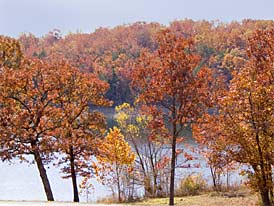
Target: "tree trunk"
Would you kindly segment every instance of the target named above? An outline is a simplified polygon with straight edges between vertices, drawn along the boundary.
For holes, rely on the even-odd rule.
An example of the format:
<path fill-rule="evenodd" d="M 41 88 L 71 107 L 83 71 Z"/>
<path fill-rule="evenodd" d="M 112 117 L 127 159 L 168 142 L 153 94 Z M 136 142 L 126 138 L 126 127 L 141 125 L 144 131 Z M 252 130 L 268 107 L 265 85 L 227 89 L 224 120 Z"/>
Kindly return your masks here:
<path fill-rule="evenodd" d="M 272 188 L 269 188 L 266 183 L 266 178 L 262 173 L 259 177 L 259 175 L 256 176 L 258 184 L 258 186 L 257 184 L 260 194 L 263 205 L 264 206 L 272 206 L 273 200 L 272 198 L 273 194 Z M 261 172 L 254 164 L 252 167 L 255 172 L 256 173 L 260 174 Z M 271 179 L 269 179 L 272 183 L 272 176 L 271 174 Z M 272 171 L 271 172 L 272 174 Z"/>
<path fill-rule="evenodd" d="M 157 195 L 157 187 L 158 189 L 157 180 L 157 174 L 153 174 L 155 175 L 152 177 L 154 177 L 154 181 L 153 192 L 153 197 L 157 197 L 158 193 Z"/>
<path fill-rule="evenodd" d="M 274 205 L 274 199 L 273 197 L 274 193 L 273 188 L 274 190 L 274 184 L 272 174 L 272 167 L 269 159 L 267 159 L 268 164 L 267 165 L 267 177 L 269 184 L 269 185 L 273 185 L 269 188 L 269 192 L 270 200 L 271 200 L 273 205 Z"/>
<path fill-rule="evenodd" d="M 121 203 L 122 202 L 121 195 L 120 181 L 118 180 L 117 184 L 118 190 L 118 202 Z M 119 177 L 118 178 L 119 180 Z"/>
<path fill-rule="evenodd" d="M 263 205 L 264 206 L 272 206 L 271 199 L 270 201 L 269 191 L 265 189 L 263 190 L 261 190 L 260 193 Z"/>
<path fill-rule="evenodd" d="M 153 175 L 153 185 L 152 192 L 152 196 L 155 197 L 157 196 L 157 173 L 153 159 L 153 156 L 152 147 L 151 143 L 148 144 L 149 150 L 149 156 L 152 169 Z"/>
<path fill-rule="evenodd" d="M 227 172 L 227 190 L 229 190 L 230 186 L 230 174 L 228 170 Z"/>
<path fill-rule="evenodd" d="M 177 116 L 176 113 L 176 104 L 175 97 L 173 98 L 172 113 L 172 122 L 173 120 L 172 127 L 172 149 L 171 166 L 170 183 L 170 190 L 169 205 L 175 205 L 174 202 L 174 197 L 175 191 L 174 193 L 175 187 L 175 175 L 176 157 L 176 153 L 177 129 L 176 121 L 175 121 Z"/>
<path fill-rule="evenodd" d="M 210 166 L 210 170 L 213 182 L 213 186 L 215 191 L 219 191 L 218 190 L 216 182 L 216 176 L 214 170 L 212 166 Z"/>
<path fill-rule="evenodd" d="M 173 135 L 172 144 L 172 151 L 171 166 L 170 183 L 169 205 L 174 205 L 174 197 L 175 183 L 174 185 L 175 181 L 175 168 L 176 152 L 176 137 L 177 136 Z"/>
<path fill-rule="evenodd" d="M 122 202 L 121 193 L 120 177 L 120 174 L 118 166 L 116 164 L 116 171 L 117 179 L 117 183 L 118 197 L 118 202 L 121 203 Z"/>
<path fill-rule="evenodd" d="M 47 198 L 48 201 L 54 201 L 53 193 L 52 192 L 49 181 L 47 176 L 46 169 L 44 167 L 39 151 L 38 152 L 35 148 L 34 153 L 34 155 L 37 166 L 39 171 L 40 177 L 41 177 L 44 188 Z"/>
<path fill-rule="evenodd" d="M 73 191 L 74 197 L 73 201 L 75 202 L 79 202 L 79 197 L 78 190 L 77 181 L 75 168 L 74 157 L 73 149 L 74 148 L 70 147 L 70 163 L 71 175 L 73 187 Z"/>

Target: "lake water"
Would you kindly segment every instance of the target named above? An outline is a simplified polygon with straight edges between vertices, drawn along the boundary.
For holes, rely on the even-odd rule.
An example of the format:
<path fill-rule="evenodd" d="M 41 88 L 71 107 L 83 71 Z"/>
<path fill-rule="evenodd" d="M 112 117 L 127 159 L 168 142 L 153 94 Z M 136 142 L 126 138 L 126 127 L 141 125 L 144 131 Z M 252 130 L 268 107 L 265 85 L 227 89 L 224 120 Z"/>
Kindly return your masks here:
<path fill-rule="evenodd" d="M 12 164 L 4 162 L 0 162 L 0 180 L 1 184 L 0 195 L 0 200 L 21 200 L 42 201 L 46 200 L 46 197 L 37 167 L 34 164 L 30 165 L 26 163 L 16 163 Z M 53 192 L 55 200 L 60 201 L 71 201 L 73 198 L 73 192 L 72 188 L 71 179 L 64 179 L 62 178 L 58 168 L 52 167 L 47 169 L 48 176 Z M 99 198 L 108 194 L 109 194 L 108 190 L 103 186 L 95 181 L 93 183 L 96 189 L 89 196 L 90 201 L 94 201 Z M 86 201 L 86 196 L 81 194 L 80 200 L 84 202 Z M 80 179 L 78 179 L 78 183 L 80 183 Z"/>
<path fill-rule="evenodd" d="M 45 201 L 46 197 L 41 180 L 39 174 L 38 170 L 35 164 L 31 164 L 15 162 L 14 163 L 0 162 L 0 180 L 1 184 L 0 193 L 0 200 L 17 200 L 40 201 Z M 47 172 L 49 179 L 53 192 L 54 197 L 56 201 L 72 201 L 73 197 L 73 192 L 72 188 L 71 179 L 64 179 L 62 178 L 58 168 L 52 166 L 47 168 Z M 206 166 L 205 162 L 201 159 L 196 161 L 201 163 L 202 167 L 200 168 L 195 168 L 177 169 L 176 171 L 177 177 L 182 177 L 187 175 L 200 173 L 211 182 L 210 174 L 210 170 Z M 89 201 L 96 201 L 96 200 L 111 194 L 107 187 L 104 186 L 94 180 L 93 183 L 95 190 L 92 190 L 89 196 Z M 240 178 L 235 172 L 231 178 L 232 182 L 239 181 Z M 86 202 L 87 198 L 85 194 L 80 195 L 80 202 Z M 78 178 L 78 184 L 82 181 Z"/>

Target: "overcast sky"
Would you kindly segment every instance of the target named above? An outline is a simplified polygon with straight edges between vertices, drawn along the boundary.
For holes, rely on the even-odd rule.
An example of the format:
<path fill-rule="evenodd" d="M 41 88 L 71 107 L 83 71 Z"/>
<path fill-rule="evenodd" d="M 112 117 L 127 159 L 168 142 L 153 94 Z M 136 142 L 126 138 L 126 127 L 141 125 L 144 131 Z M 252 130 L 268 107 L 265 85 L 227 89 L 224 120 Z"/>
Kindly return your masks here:
<path fill-rule="evenodd" d="M 214 20 L 218 19 L 225 22 L 233 20 L 241 20 L 246 18 L 259 19 L 270 19 L 274 20 L 274 0 L 0 0 L 0 34 L 16 37 L 23 32 L 30 32 L 38 36 L 44 35 L 49 31 L 56 28 L 61 30 L 62 33 L 81 31 L 82 32 L 91 32 L 100 27 L 111 27 L 123 24 L 133 23 L 137 21 L 156 22 L 167 24 L 172 21 L 178 19 L 190 18 L 196 20 L 206 19 L 207 20 Z"/>

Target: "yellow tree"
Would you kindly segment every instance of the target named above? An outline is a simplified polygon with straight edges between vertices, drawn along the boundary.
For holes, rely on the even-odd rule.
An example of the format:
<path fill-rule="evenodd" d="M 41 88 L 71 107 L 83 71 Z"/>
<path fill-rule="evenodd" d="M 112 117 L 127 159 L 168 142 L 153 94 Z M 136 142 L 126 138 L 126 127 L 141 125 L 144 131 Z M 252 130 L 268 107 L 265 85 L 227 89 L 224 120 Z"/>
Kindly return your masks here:
<path fill-rule="evenodd" d="M 122 186 L 122 181 L 123 173 L 128 172 L 129 168 L 130 170 L 130 165 L 134 162 L 135 156 L 131 149 L 130 145 L 125 141 L 124 136 L 123 136 L 118 128 L 114 127 L 113 129 L 110 129 L 110 131 L 102 142 L 102 144 L 100 147 L 100 155 L 97 156 L 99 162 L 109 165 L 109 167 L 104 167 L 104 169 L 109 169 L 111 170 L 106 170 L 111 179 L 110 180 L 107 176 L 108 182 L 108 184 L 113 184 L 117 186 L 118 197 L 118 201 L 121 202 L 122 200 L 122 193 L 124 188 Z"/>
<path fill-rule="evenodd" d="M 222 153 L 229 162 L 234 161 L 248 166 L 245 172 L 248 176 L 251 184 L 260 194 L 264 206 L 268 206 L 273 205 L 273 185 L 274 145 L 274 77 L 274 29 L 264 31 L 260 30 L 255 33 L 253 37 L 249 39 L 249 44 L 247 50 L 248 60 L 238 73 L 234 72 L 233 78 L 229 87 L 229 91 L 218 99 L 218 113 L 214 115 L 207 115 L 206 119 L 208 123 L 201 125 L 199 136 L 203 136 L 205 144 L 214 144 L 213 151 L 214 154 Z"/>
<path fill-rule="evenodd" d="M 125 137 L 132 147 L 136 155 L 135 168 L 140 175 L 133 177 L 138 183 L 143 185 L 145 190 L 145 196 L 157 197 L 157 195 L 161 196 L 164 191 L 163 190 L 162 180 L 164 179 L 163 175 L 165 170 L 167 170 L 167 165 L 162 165 L 163 160 L 167 157 L 167 152 L 163 149 L 165 144 L 165 139 L 159 135 L 156 142 L 151 140 L 152 131 L 149 127 L 149 124 L 152 120 L 152 116 L 149 116 L 142 113 L 141 109 L 137 109 L 127 103 L 123 103 L 123 104 L 116 107 L 115 108 L 116 113 L 115 118 L 118 125 Z"/>

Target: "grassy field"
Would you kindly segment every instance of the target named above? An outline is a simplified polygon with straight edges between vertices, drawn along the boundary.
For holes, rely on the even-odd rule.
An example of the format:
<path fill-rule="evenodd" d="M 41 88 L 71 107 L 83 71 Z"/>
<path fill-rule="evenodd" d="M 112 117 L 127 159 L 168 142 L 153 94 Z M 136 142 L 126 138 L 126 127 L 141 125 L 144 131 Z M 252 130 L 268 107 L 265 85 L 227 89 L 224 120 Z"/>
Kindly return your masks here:
<path fill-rule="evenodd" d="M 176 204 L 176 206 L 257 206 L 258 201 L 258 197 L 255 195 L 249 195 L 242 197 L 232 197 L 216 196 L 212 196 L 212 194 L 204 194 L 206 195 L 192 196 L 176 198 L 175 200 Z M 156 199 L 149 199 L 145 201 L 132 204 L 133 205 L 158 205 L 156 206 L 168 205 L 168 198 L 158 198 Z"/>
<path fill-rule="evenodd" d="M 258 200 L 257 195 L 248 195 L 244 197 L 230 197 L 232 198 L 221 196 L 212 196 L 212 194 L 203 194 L 205 195 L 193 196 L 175 198 L 176 206 L 257 206 Z M 102 206 L 134 206 L 164 206 L 168 205 L 168 198 L 157 198 L 155 199 L 149 199 L 145 201 L 133 203 L 115 204 L 101 203 L 82 203 L 60 202 L 49 202 L 29 201 L 31 202 L 25 201 L 0 201 L 0 206 L 97 206 L 95 205 Z"/>

